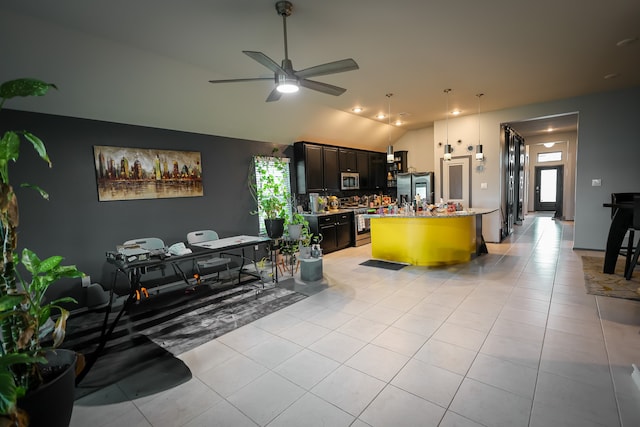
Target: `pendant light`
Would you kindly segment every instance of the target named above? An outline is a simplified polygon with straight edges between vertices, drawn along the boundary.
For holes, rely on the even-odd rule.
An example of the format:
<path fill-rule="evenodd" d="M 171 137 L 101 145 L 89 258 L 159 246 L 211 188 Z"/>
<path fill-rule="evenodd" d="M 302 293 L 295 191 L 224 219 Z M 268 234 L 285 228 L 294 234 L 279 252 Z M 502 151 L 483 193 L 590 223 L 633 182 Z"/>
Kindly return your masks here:
<path fill-rule="evenodd" d="M 481 143 L 480 130 L 480 103 L 481 97 L 485 94 L 481 93 L 475 94 L 478 98 L 478 144 L 476 147 L 476 154 L 475 156 L 477 161 L 484 161 L 484 158 L 483 147 Z"/>
<path fill-rule="evenodd" d="M 448 108 L 449 94 L 452 89 L 446 89 L 445 88 L 444 93 L 446 93 L 446 142 L 444 148 L 444 160 L 446 161 L 450 161 L 452 157 L 452 151 L 453 151 L 448 139 L 449 133 L 448 119 L 449 117 L 449 106 Z"/>
<path fill-rule="evenodd" d="M 393 95 L 392 93 L 388 93 L 385 95 L 388 99 L 388 136 L 387 159 L 387 163 L 394 163 L 395 159 L 393 146 L 391 144 L 391 111 L 390 100 Z"/>

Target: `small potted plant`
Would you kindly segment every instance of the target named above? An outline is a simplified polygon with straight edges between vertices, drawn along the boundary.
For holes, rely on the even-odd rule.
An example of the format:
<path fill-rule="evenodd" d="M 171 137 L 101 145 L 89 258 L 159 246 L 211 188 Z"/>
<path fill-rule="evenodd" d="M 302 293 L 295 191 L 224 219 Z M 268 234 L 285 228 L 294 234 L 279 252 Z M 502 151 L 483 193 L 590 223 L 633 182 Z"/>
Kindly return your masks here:
<path fill-rule="evenodd" d="M 286 222 L 288 233 L 289 238 L 295 240 L 299 240 L 304 229 L 308 231 L 309 227 L 309 223 L 304 217 L 304 216 L 296 211 L 294 211 L 291 216 Z"/>
<path fill-rule="evenodd" d="M 45 294 L 50 285 L 61 278 L 72 278 L 84 276 L 75 266 L 62 266 L 62 257 L 55 256 L 42 260 L 31 250 L 24 248 L 20 257 L 15 253 L 17 248 L 18 201 L 9 180 L 9 163 L 18 159 L 21 140 L 29 141 L 41 158 L 51 166 L 44 144 L 37 136 L 24 131 L 6 131 L 0 141 L 0 249 L 2 256 L 0 267 L 0 325 L 1 333 L 0 360 L 0 424 L 16 426 L 51 426 L 68 425 L 73 407 L 76 353 L 66 350 L 51 350 L 61 344 L 69 312 L 62 307 L 61 303 L 76 302 L 71 298 L 63 298 L 47 302 Z M 41 96 L 56 86 L 34 79 L 17 79 L 0 84 L 0 110 L 6 100 L 19 96 Z M 46 200 L 49 195 L 37 186 L 21 184 L 36 189 Z M 53 338 L 53 344 L 49 349 L 42 344 L 51 334 Z M 55 323 L 50 319 L 55 310 L 60 314 Z M 22 275 L 20 264 L 30 277 Z"/>

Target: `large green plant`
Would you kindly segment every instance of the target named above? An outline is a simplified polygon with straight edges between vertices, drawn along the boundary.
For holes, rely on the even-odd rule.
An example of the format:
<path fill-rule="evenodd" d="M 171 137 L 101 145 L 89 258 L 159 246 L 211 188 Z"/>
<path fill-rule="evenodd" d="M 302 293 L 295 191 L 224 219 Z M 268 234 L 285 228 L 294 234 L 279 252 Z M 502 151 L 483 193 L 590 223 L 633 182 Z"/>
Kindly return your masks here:
<path fill-rule="evenodd" d="M 59 304 L 76 301 L 68 297 L 46 302 L 45 294 L 50 285 L 61 278 L 82 277 L 82 273 L 74 266 L 65 266 L 61 264 L 63 257 L 55 256 L 42 260 L 33 252 L 25 248 L 19 258 L 17 252 L 18 202 L 9 178 L 9 164 L 18 160 L 22 140 L 29 141 L 40 157 L 51 167 L 51 163 L 44 144 L 39 138 L 27 131 L 5 131 L 0 142 L 0 248 L 2 255 L 0 266 L 0 329 L 1 335 L 0 358 L 0 414 L 11 419 L 17 425 L 23 425 L 16 404 L 18 398 L 35 389 L 43 382 L 41 365 L 46 362 L 44 355 L 47 349 L 40 342 L 52 332 L 54 348 L 63 341 L 66 323 L 69 313 Z M 34 79 L 17 79 L 0 84 L 0 111 L 6 101 L 17 96 L 42 96 L 55 85 Z M 30 184 L 21 184 L 35 189 L 47 200 L 48 194 L 38 187 Z M 16 265 L 21 264 L 31 277 L 23 277 Z M 50 319 L 54 309 L 60 313 L 54 325 Z"/>
<path fill-rule="evenodd" d="M 248 183 L 250 191 L 257 205 L 257 210 L 250 212 L 253 214 L 261 214 L 267 219 L 275 219 L 277 218 L 288 219 L 289 215 L 287 208 L 287 202 L 291 197 L 288 191 L 288 187 L 285 181 L 285 172 L 289 165 L 282 158 L 277 156 L 278 148 L 274 148 L 272 152 L 273 162 L 253 162 L 249 169 L 249 174 Z M 259 185 L 257 179 L 258 175 L 260 179 Z"/>

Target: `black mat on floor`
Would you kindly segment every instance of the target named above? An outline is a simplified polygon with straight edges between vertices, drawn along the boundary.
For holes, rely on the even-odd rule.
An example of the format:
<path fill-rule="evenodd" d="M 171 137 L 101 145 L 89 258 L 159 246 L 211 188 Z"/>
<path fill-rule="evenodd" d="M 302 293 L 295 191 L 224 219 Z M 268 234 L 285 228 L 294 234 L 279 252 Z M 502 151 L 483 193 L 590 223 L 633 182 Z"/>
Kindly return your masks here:
<path fill-rule="evenodd" d="M 375 260 L 371 259 L 373 260 L 368 260 L 364 262 L 360 263 L 360 265 L 385 269 L 397 271 L 405 267 L 407 264 L 403 264 L 385 261 L 379 260 Z"/>
<path fill-rule="evenodd" d="M 305 295 L 279 287 L 266 289 L 257 294 L 252 286 L 217 288 L 199 286 L 191 292 L 180 290 L 154 296 L 134 306 L 119 322 L 105 348 L 89 372 L 77 388 L 76 399 L 120 381 L 124 381 L 132 386 L 131 394 L 137 397 L 151 391 L 155 392 L 178 385 L 191 377 L 189 370 L 176 356 L 237 328 L 303 299 Z M 67 338 L 62 346 L 90 355 L 98 345 L 104 312 L 93 312 L 69 317 L 67 325 Z M 114 310 L 110 317 L 110 322 L 114 320 L 118 310 Z"/>

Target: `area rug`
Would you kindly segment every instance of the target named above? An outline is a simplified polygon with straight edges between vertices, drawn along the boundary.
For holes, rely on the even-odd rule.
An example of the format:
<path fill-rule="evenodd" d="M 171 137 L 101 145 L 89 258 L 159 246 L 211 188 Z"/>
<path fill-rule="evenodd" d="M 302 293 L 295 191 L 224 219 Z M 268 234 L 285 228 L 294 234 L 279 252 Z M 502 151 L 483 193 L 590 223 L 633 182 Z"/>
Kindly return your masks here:
<path fill-rule="evenodd" d="M 124 381 L 130 384 L 136 396 L 140 396 L 141 383 L 150 383 L 144 387 L 149 393 L 172 387 L 191 378 L 189 370 L 176 356 L 251 322 L 303 299 L 307 296 L 279 286 L 266 289 L 256 295 L 255 288 L 250 286 L 216 289 L 202 286 L 187 294 L 182 290 L 159 295 L 137 305 L 120 320 L 106 346 L 89 372 L 77 387 L 76 398 L 84 396 L 109 385 Z M 67 339 L 62 346 L 89 355 L 98 346 L 104 313 L 87 313 L 69 318 L 67 326 Z M 115 311 L 110 317 L 110 322 L 115 319 Z"/>
<path fill-rule="evenodd" d="M 583 269 L 585 280 L 585 286 L 588 294 L 635 300 L 640 300 L 640 271 L 636 272 L 628 282 L 624 277 L 624 267 L 625 259 L 622 257 L 618 258 L 615 271 L 615 274 L 606 274 L 602 272 L 604 259 L 600 257 L 582 256 Z"/>
<path fill-rule="evenodd" d="M 397 271 L 405 267 L 406 264 L 397 263 L 379 260 L 370 259 L 364 262 L 360 263 L 360 265 L 385 269 Z"/>

